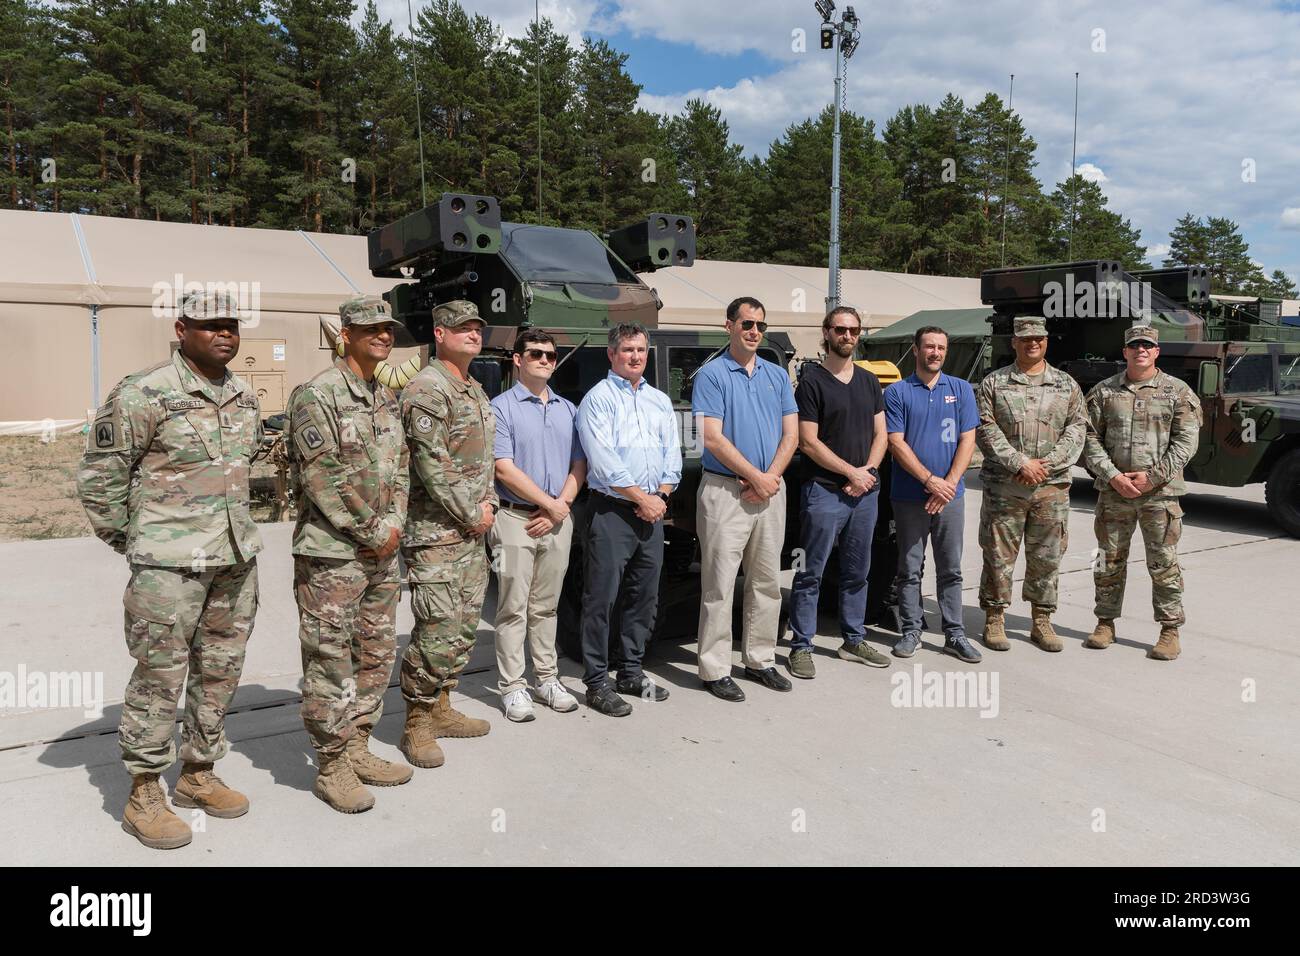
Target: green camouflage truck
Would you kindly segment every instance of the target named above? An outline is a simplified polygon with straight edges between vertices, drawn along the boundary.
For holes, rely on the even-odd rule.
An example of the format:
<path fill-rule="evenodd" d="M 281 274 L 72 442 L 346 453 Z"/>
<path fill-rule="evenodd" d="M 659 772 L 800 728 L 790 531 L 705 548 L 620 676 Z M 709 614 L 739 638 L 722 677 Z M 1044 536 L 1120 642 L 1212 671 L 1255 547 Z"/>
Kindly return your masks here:
<path fill-rule="evenodd" d="M 1086 391 L 1102 379 L 1123 370 L 1122 331 L 1133 324 L 1150 323 L 1159 329 L 1161 351 L 1158 367 L 1190 385 L 1200 397 L 1205 418 L 1197 453 L 1185 470 L 1188 480 L 1230 487 L 1264 482 L 1268 510 L 1280 529 L 1300 538 L 1300 329 L 1283 323 L 1279 302 L 1255 299 L 1243 301 L 1211 296 L 1208 270 L 1194 266 L 1127 272 L 1114 260 L 1088 261 L 987 270 L 981 274 L 981 300 L 990 306 L 987 336 L 982 348 L 967 348 L 977 358 L 969 367 L 973 383 L 987 371 L 1012 362 L 1011 325 L 1016 316 L 1044 317 L 1049 335 L 1049 361 L 1073 376 Z M 868 339 L 864 344 L 867 357 L 898 359 L 898 341 Z"/>
<path fill-rule="evenodd" d="M 575 404 L 610 370 L 606 352 L 608 329 L 621 323 L 639 323 L 650 331 L 646 380 L 668 394 L 678 412 L 683 454 L 683 477 L 666 519 L 665 552 L 655 638 L 694 636 L 699 606 L 698 550 L 695 534 L 695 494 L 702 472 L 699 443 L 690 409 L 694 371 L 728 345 L 720 308 L 716 333 L 658 328 L 659 296 L 637 274 L 671 266 L 688 267 L 694 263 L 694 224 L 689 216 L 656 213 L 601 237 L 589 231 L 500 221 L 498 202 L 492 197 L 447 193 L 437 203 L 368 234 L 369 267 L 374 276 L 405 279 L 384 296 L 416 344 L 432 343 L 431 308 L 442 302 L 463 298 L 474 302 L 485 322 L 483 350 L 469 369 L 491 398 L 514 384 L 511 352 L 519 330 L 540 327 L 555 337 L 561 358 L 549 385 Z M 575 533 L 570 566 L 560 601 L 558 639 L 565 653 L 576 654 L 583 574 L 582 534 Z M 785 333 L 769 333 L 760 354 L 787 369 L 795 351 Z M 797 494 L 791 494 L 785 560 L 797 532 Z M 585 492 L 573 507 L 577 530 L 583 527 Z M 399 387 L 414 367 L 387 381 Z"/>

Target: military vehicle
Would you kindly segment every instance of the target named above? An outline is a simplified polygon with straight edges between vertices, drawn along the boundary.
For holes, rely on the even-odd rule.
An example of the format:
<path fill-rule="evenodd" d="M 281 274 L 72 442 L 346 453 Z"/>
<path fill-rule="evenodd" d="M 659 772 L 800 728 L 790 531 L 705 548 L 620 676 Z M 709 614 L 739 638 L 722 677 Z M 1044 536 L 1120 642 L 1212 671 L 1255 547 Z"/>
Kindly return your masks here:
<path fill-rule="evenodd" d="M 691 267 L 695 258 L 694 225 L 690 216 L 656 213 L 600 237 L 586 230 L 503 222 L 493 197 L 446 193 L 438 202 L 368 234 L 369 267 L 374 276 L 405 279 L 384 296 L 414 343 L 432 343 L 431 308 L 454 298 L 473 300 L 485 322 L 483 350 L 469 369 L 491 398 L 513 385 L 512 348 L 519 330 L 540 327 L 556 337 L 560 358 L 550 384 L 557 393 L 576 403 L 608 373 L 607 336 L 611 326 L 637 322 L 649 329 L 650 353 L 645 379 L 668 394 L 678 412 L 683 451 L 683 477 L 666 518 L 665 551 L 655 638 L 694 635 L 699 611 L 698 551 L 695 533 L 695 496 L 702 472 L 701 451 L 689 407 L 695 370 L 728 346 L 720 312 L 717 333 L 659 329 L 660 297 L 637 274 L 668 267 Z M 561 648 L 576 657 L 583 571 L 581 534 L 574 534 L 570 568 L 561 597 L 558 631 Z M 785 333 L 770 333 L 759 354 L 787 369 L 795 351 Z M 390 384 L 401 385 L 416 369 L 409 364 L 391 374 Z M 797 532 L 797 494 L 787 496 L 792 515 L 788 540 Z M 585 512 L 585 493 L 572 509 L 579 529 Z M 782 549 L 788 563 L 791 548 Z"/>
<path fill-rule="evenodd" d="M 1046 265 L 986 270 L 981 275 L 981 300 L 990 306 L 987 360 L 974 362 L 972 368 L 986 371 L 1012 362 L 1011 333 L 1015 316 L 1044 317 L 1049 335 L 1049 360 L 1074 377 L 1085 391 L 1103 379 L 1122 370 L 1123 330 L 1133 324 L 1150 323 L 1160 331 L 1159 368 L 1191 385 L 1200 398 L 1205 419 L 1198 450 L 1185 471 L 1188 480 L 1231 487 L 1264 482 L 1269 513 L 1284 531 L 1300 538 L 1300 329 L 1284 324 L 1278 301 L 1211 296 L 1208 270 L 1193 266 L 1129 272 L 1117 261 L 1093 260 Z M 895 350 L 865 342 L 867 357 L 895 357 Z"/>

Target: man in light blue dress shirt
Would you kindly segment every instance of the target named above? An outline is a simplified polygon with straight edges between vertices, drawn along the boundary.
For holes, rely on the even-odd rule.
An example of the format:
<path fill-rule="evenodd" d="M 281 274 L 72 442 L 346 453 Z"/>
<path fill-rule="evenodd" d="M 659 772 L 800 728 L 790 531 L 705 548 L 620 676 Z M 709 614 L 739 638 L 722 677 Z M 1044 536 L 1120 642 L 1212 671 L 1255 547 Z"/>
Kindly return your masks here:
<path fill-rule="evenodd" d="M 587 393 L 578 408 L 578 431 L 588 462 L 587 481 L 591 491 L 585 549 L 582 643 L 588 706 L 609 716 L 627 716 L 633 708 L 619 696 L 620 692 L 662 702 L 670 694 L 642 673 L 641 661 L 654 627 L 664 543 L 663 521 L 671 494 L 680 480 L 682 464 L 678 423 L 669 397 L 643 379 L 648 357 L 648 335 L 641 325 L 624 324 L 610 330 L 608 351 L 611 373 Z M 610 616 L 622 593 L 618 682 L 611 682 L 609 674 Z"/>

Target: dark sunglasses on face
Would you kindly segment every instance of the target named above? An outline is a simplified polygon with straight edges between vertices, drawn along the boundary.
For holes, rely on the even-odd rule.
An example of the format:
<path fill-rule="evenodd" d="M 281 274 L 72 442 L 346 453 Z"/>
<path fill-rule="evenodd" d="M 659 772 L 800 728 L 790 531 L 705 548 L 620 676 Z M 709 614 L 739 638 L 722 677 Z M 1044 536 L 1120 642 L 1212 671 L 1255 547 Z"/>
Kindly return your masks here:
<path fill-rule="evenodd" d="M 557 354 L 554 350 L 546 350 L 534 348 L 525 348 L 524 354 L 531 359 L 552 363 L 556 362 Z"/>
<path fill-rule="evenodd" d="M 1128 343 L 1128 347 L 1137 350 L 1153 350 L 1157 347 L 1154 343 L 1144 340 L 1138 340 Z"/>
<path fill-rule="evenodd" d="M 759 333 L 765 333 L 768 327 L 767 323 L 763 321 L 753 320 L 739 320 L 739 325 L 743 331 L 751 331 L 756 325 Z"/>
<path fill-rule="evenodd" d="M 830 330 L 833 334 L 838 336 L 843 335 L 850 335 L 855 336 L 859 335 L 861 330 L 860 327 L 851 327 L 831 326 Z"/>

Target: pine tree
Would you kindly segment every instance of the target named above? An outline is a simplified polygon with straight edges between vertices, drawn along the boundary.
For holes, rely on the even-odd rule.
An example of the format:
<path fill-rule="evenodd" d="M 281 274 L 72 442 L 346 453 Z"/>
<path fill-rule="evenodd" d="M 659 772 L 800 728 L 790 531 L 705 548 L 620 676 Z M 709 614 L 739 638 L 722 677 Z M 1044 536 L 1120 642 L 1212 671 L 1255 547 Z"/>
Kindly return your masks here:
<path fill-rule="evenodd" d="M 1251 290 L 1267 284 L 1261 268 L 1249 256 L 1249 245 L 1240 234 L 1238 224 L 1226 218 L 1210 216 L 1203 221 L 1189 213 L 1180 219 L 1170 235 L 1170 253 L 1163 263 L 1167 266 L 1184 265 L 1204 265 L 1210 272 L 1212 293 L 1245 294 Z"/>
<path fill-rule="evenodd" d="M 1047 257 L 1053 261 L 1103 259 L 1120 260 L 1128 271 L 1146 268 L 1145 249 L 1140 240 L 1140 231 L 1132 227 L 1130 222 L 1106 207 L 1108 201 L 1098 184 L 1076 174 L 1058 185 L 1049 200 L 1056 212 L 1054 228 L 1046 246 Z M 1072 242 L 1070 234 L 1071 213 L 1074 220 Z"/>
<path fill-rule="evenodd" d="M 751 211 L 745 205 L 742 146 L 730 142 L 728 125 L 717 108 L 694 98 L 686 103 L 681 115 L 668 120 L 666 130 L 667 141 L 674 156 L 679 181 L 686 195 L 682 210 L 692 216 L 695 222 L 697 254 L 703 259 L 735 259 L 742 253 Z"/>
<path fill-rule="evenodd" d="M 351 220 L 355 196 L 355 184 L 344 179 L 346 153 L 342 125 L 346 109 L 345 96 L 352 91 L 356 37 L 347 21 L 352 11 L 352 0 L 274 0 L 270 11 L 279 23 L 281 67 L 272 90 L 284 125 L 275 132 L 271 161 L 282 165 L 277 181 L 280 225 L 316 231 L 343 231 Z M 261 222 L 272 225 L 271 209 L 258 215 Z"/>
<path fill-rule="evenodd" d="M 522 78 L 521 106 L 523 115 L 513 117 L 520 130 L 518 151 L 525 179 L 520 188 L 521 208 L 510 211 L 522 222 L 538 222 L 540 206 L 542 223 L 567 223 L 569 198 L 561 188 L 573 163 L 575 79 L 574 72 L 575 53 L 566 36 L 556 32 L 551 21 L 544 18 L 539 23 L 529 23 L 525 37 L 511 41 L 516 69 Z M 538 165 L 539 121 L 541 133 L 540 184 Z M 540 85 L 540 109 L 537 99 Z"/>

